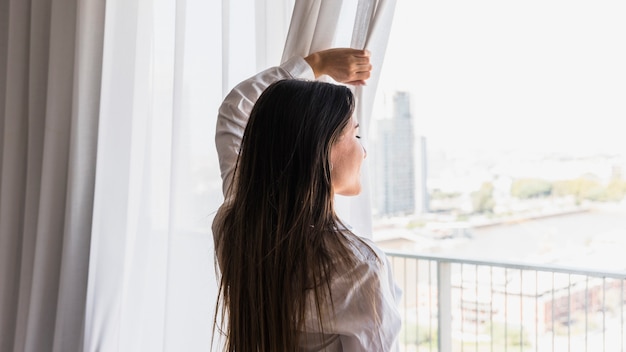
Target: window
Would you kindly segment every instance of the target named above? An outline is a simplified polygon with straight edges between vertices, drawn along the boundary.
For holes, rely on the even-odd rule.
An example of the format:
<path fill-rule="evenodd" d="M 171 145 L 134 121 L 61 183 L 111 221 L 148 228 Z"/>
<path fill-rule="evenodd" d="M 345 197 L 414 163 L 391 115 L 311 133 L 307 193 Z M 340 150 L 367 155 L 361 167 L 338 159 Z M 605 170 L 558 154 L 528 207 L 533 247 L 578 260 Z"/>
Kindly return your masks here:
<path fill-rule="evenodd" d="M 626 227 L 626 141 L 618 123 L 626 114 L 623 98 L 626 94 L 626 24 L 622 20 L 626 5 L 620 2 L 569 2 L 561 0 L 510 2 L 484 0 L 421 2 L 398 0 L 389 44 L 382 72 L 371 131 L 370 166 L 373 171 L 374 238 L 383 248 L 433 252 L 471 257 L 596 266 L 610 265 L 614 270 L 615 256 L 611 248 L 622 248 L 626 244 L 617 231 Z"/>

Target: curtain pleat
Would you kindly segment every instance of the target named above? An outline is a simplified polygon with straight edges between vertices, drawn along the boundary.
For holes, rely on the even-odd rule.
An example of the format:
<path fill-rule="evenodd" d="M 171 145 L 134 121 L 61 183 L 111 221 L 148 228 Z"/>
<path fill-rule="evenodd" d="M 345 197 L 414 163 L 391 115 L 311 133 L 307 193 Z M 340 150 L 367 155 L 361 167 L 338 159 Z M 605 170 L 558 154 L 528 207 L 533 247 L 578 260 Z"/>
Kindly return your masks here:
<path fill-rule="evenodd" d="M 62 249 L 65 232 L 64 227 L 71 121 L 73 81 L 75 16 L 76 3 L 72 0 L 54 1 L 50 10 L 50 42 L 48 64 L 50 68 L 48 76 L 44 129 L 45 127 L 43 162 L 40 178 L 41 188 L 38 203 L 39 208 L 36 226 L 35 252 L 32 279 L 32 288 L 28 311 L 27 336 L 23 351 L 42 351 L 50 348 L 54 341 L 55 312 L 65 307 L 57 307 Z"/>
<path fill-rule="evenodd" d="M 322 3 L 322 0 L 313 0 L 309 1 L 296 1 L 294 7 L 289 29 L 286 40 L 281 63 L 286 61 L 295 55 L 305 56 L 312 52 L 312 45 L 313 41 L 316 36 L 316 28 Z M 333 3 L 336 10 L 336 16 L 338 17 L 341 6 L 341 1 L 337 1 Z M 335 33 L 331 33 L 331 41 Z"/>
<path fill-rule="evenodd" d="M 20 282 L 22 243 L 22 233 L 24 225 L 24 217 L 28 147 L 28 85 L 29 81 L 28 68 L 30 25 L 30 3 L 26 1 L 10 1 L 8 8 L 8 19 L 7 32 L 2 36 L 7 38 L 7 65 L 2 69 L 6 70 L 5 97 L 5 104 L 3 113 L 4 133 L 2 137 L 3 152 L 2 157 L 2 173 L 0 180 L 0 248 L 0 351 L 13 351 L 15 341 L 17 312 Z"/>
<path fill-rule="evenodd" d="M 97 0 L 81 1 L 77 9 L 76 40 L 72 104 L 70 146 L 68 169 L 68 184 L 65 214 L 65 235 L 63 243 L 58 306 L 63 308 L 56 313 L 54 351 L 81 351 L 83 346 L 83 331 L 85 316 L 88 273 L 94 196 L 98 124 L 99 126 L 100 96 L 105 10 L 105 2 Z"/>
<path fill-rule="evenodd" d="M 377 4 L 373 1 L 359 1 L 357 5 L 356 13 L 356 17 L 354 23 L 352 34 L 351 47 L 356 48 L 365 48 L 365 42 L 367 38 L 368 29 L 372 20 L 372 16 L 374 12 Z"/>
<path fill-rule="evenodd" d="M 102 44 L 102 26 L 103 10 L 91 0 L 46 0 L 32 1 L 15 0 L 0 2 L 0 84 L 0 260 L 0 351 L 81 351 L 90 239 L 95 159 L 95 132 L 97 127 L 99 104 L 99 75 L 101 55 L 98 49 Z M 79 7 L 82 15 L 90 18 L 90 37 L 76 32 Z"/>
<path fill-rule="evenodd" d="M 101 99 L 101 119 L 98 130 L 98 154 L 96 172 L 106 172 L 107 177 L 101 177 L 95 185 L 94 194 L 94 210 L 89 271 L 84 350 L 89 351 L 116 351 L 119 343 L 119 334 L 122 327 L 119 323 L 119 316 L 122 312 L 119 301 L 124 292 L 118 283 L 126 278 L 124 272 L 126 246 L 124 240 L 127 235 L 127 203 L 129 188 L 128 179 L 130 160 L 130 141 L 132 121 L 129 117 L 132 111 L 134 80 L 135 42 L 137 35 L 137 27 L 136 18 L 138 10 L 136 1 L 118 2 L 107 2 L 106 13 L 105 37 L 103 52 Z M 99 200 L 99 196 L 117 206 L 105 208 Z M 113 320 L 117 324 L 108 324 Z M 109 229 L 105 233 L 102 228 Z"/>
<path fill-rule="evenodd" d="M 96 174 L 97 183 L 94 194 L 94 212 L 89 275 L 88 302 L 85 349 L 89 351 L 147 351 L 162 350 L 165 333 L 165 302 L 167 289 L 168 229 L 171 220 L 170 183 L 172 140 L 172 114 L 175 25 L 176 9 L 175 2 L 156 1 L 152 2 L 124 0 L 107 3 L 106 41 L 104 48 L 101 121 L 98 131 L 98 158 Z"/>
<path fill-rule="evenodd" d="M 332 46 L 333 41 L 336 36 L 336 31 L 343 4 L 343 0 L 327 1 L 323 0 L 301 1 L 296 0 L 286 41 L 281 62 L 285 62 L 294 55 L 304 56 L 317 51 L 327 49 Z"/>
<path fill-rule="evenodd" d="M 363 6 L 361 13 L 369 19 L 367 25 L 355 26 L 352 43 L 367 49 L 372 53 L 370 60 L 373 67 L 372 74 L 366 86 L 357 86 L 355 91 L 358 98 L 357 105 L 357 112 L 362 130 L 362 135 L 366 136 L 363 142 L 366 149 L 368 148 L 370 124 L 372 117 L 372 111 L 378 84 L 386 50 L 395 8 L 396 0 L 379 0 Z M 372 186 L 370 179 L 370 172 L 369 163 L 366 163 L 362 171 L 362 181 L 365 186 L 362 193 L 357 197 L 352 197 L 344 201 L 344 208 L 349 209 L 351 219 L 353 219 L 353 226 L 364 231 L 370 238 L 372 234 L 372 214 L 371 210 Z M 359 1 L 363 2 L 370 3 L 366 1 Z"/>
<path fill-rule="evenodd" d="M 8 43 L 9 5 L 9 1 L 0 1 L 0 116 L 4 116 L 5 108 L 5 103 L 7 87 L 6 85 L 7 75 L 7 70 L 6 72 L 7 65 Z M 2 175 L 2 158 L 4 146 L 2 142 L 4 138 L 4 118 L 0 118 L 0 175 Z M 0 188 L 0 198 L 1 196 L 1 186 Z"/>
<path fill-rule="evenodd" d="M 51 301 L 44 303 L 36 296 L 37 284 L 35 275 L 37 271 L 36 258 L 37 238 L 42 182 L 45 178 L 42 172 L 43 167 L 46 114 L 49 59 L 51 12 L 51 1 L 46 1 L 32 3 L 28 14 L 30 23 L 28 43 L 29 47 L 29 53 L 25 61 L 29 63 L 27 74 L 28 89 L 27 122 L 28 135 L 26 139 L 27 147 L 27 158 L 19 161 L 26 164 L 26 186 L 24 196 L 24 216 L 22 233 L 21 256 L 19 278 L 17 322 L 14 346 L 14 351 L 32 351 L 27 342 L 32 340 L 32 336 L 36 336 L 45 343 L 51 343 L 51 332 L 45 332 L 41 335 L 30 329 L 33 323 L 45 322 L 50 315 L 40 315 L 35 306 L 40 307 L 44 304 L 50 305 L 56 295 L 56 291 Z M 56 276 L 55 269 L 51 268 L 48 275 Z"/>

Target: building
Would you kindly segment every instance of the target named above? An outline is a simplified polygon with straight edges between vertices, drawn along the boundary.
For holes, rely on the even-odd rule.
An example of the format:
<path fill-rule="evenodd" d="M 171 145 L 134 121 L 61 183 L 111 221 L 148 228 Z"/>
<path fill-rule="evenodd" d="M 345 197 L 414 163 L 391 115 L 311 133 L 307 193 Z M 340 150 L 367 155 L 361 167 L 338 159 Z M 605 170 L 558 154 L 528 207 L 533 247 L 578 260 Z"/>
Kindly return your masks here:
<path fill-rule="evenodd" d="M 384 119 L 378 120 L 377 131 L 377 138 L 375 165 L 375 192 L 374 201 L 377 214 L 381 216 L 391 216 L 411 214 L 419 211 L 417 201 L 419 194 L 417 186 L 418 175 L 416 166 L 418 158 L 413 128 L 412 116 L 410 110 L 410 95 L 406 92 L 395 92 L 392 97 L 391 117 Z M 420 151 L 424 142 L 420 141 Z"/>

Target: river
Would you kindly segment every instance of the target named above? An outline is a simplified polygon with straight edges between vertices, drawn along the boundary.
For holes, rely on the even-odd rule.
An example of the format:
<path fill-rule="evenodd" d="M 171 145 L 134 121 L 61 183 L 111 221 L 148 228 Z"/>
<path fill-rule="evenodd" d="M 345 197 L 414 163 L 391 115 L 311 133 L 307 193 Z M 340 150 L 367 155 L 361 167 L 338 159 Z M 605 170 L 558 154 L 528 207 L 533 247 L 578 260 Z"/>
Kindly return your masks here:
<path fill-rule="evenodd" d="M 593 208 L 587 211 L 525 220 L 475 228 L 471 229 L 471 236 L 451 239 L 436 239 L 424 236 L 406 235 L 406 231 L 399 237 L 389 236 L 384 240 L 375 240 L 384 249 L 428 255 L 432 254 L 469 259 L 519 262 L 531 264 L 548 264 L 606 271 L 626 271 L 626 206 L 616 207 L 604 206 Z"/>
<path fill-rule="evenodd" d="M 586 212 L 543 218 L 472 229 L 472 238 L 440 240 L 438 244 L 430 247 L 429 251 L 441 255 L 486 260 L 499 260 L 540 264 L 553 264 L 603 270 L 626 270 L 626 208 L 604 207 L 592 209 Z"/>

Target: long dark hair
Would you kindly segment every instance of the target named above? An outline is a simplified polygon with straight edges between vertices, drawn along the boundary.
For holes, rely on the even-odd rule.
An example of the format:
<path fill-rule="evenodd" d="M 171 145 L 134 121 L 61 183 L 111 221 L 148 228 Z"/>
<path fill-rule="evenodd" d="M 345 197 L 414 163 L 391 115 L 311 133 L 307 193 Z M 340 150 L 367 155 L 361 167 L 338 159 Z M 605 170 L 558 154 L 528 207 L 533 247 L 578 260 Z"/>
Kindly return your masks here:
<path fill-rule="evenodd" d="M 350 250 L 352 234 L 344 228 L 334 211 L 330 167 L 330 149 L 351 119 L 355 104 L 354 96 L 348 87 L 326 83 L 295 80 L 283 80 L 273 84 L 266 89 L 255 104 L 245 131 L 233 183 L 227 195 L 227 203 L 216 219 L 214 230 L 216 259 L 221 272 L 217 312 L 221 312 L 221 331 L 226 337 L 226 351 L 246 352 L 271 351 L 296 351 L 303 330 L 308 295 L 312 295 L 321 331 L 325 329 L 322 310 L 331 305 L 330 280 L 338 260 L 349 267 L 356 262 L 355 253 Z"/>

